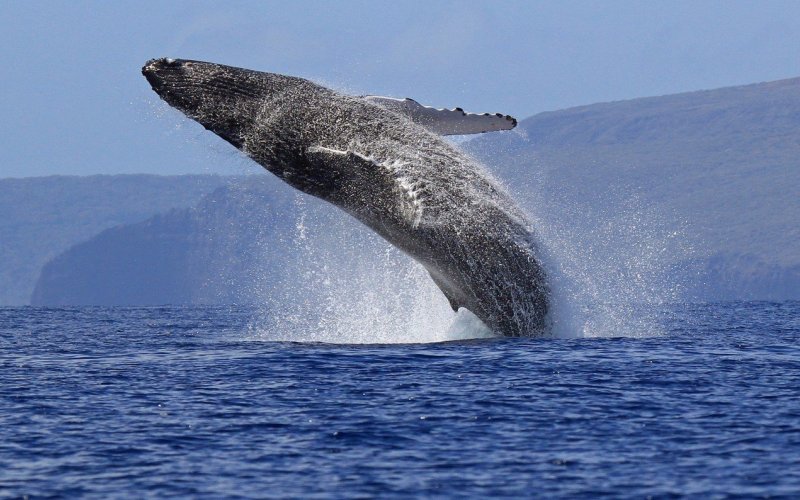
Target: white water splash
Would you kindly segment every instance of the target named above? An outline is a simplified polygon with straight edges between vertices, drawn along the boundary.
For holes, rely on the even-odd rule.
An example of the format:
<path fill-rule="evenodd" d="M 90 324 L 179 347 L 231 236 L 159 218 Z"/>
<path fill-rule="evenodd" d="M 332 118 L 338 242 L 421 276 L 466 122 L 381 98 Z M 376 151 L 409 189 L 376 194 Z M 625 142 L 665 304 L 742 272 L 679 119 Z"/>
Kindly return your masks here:
<path fill-rule="evenodd" d="M 550 321 L 553 335 L 557 337 L 646 337 L 663 334 L 662 326 L 656 316 L 660 306 L 682 300 L 683 284 L 671 274 L 670 263 L 675 261 L 674 254 L 687 255 L 691 250 L 686 241 L 683 221 L 647 209 L 645 204 L 636 195 L 629 195 L 624 202 L 614 208 L 588 213 L 584 204 L 566 203 L 537 189 L 531 189 L 523 203 L 534 216 L 533 224 L 541 246 L 541 255 L 551 288 L 551 302 Z"/>
<path fill-rule="evenodd" d="M 291 247 L 295 250 L 290 277 L 264 287 L 260 292 L 265 306 L 263 312 L 251 327 L 251 337 L 259 340 L 359 344 L 426 343 L 493 337 L 492 332 L 466 308 L 453 312 L 444 296 L 432 281 L 423 267 L 367 229 L 343 217 L 323 221 L 313 220 L 318 211 L 310 210 L 306 204 L 319 202 L 297 195 L 295 207 L 299 214 Z"/>
<path fill-rule="evenodd" d="M 266 306 L 251 328 L 251 338 L 263 340 L 362 344 L 419 343 L 493 337 L 488 328 L 467 309 L 455 314 L 424 268 L 366 228 L 324 205 L 323 211 L 310 205 L 322 203 L 297 193 L 293 210 L 297 220 L 290 244 L 294 254 L 286 266 L 292 270 L 281 281 L 266 283 L 257 292 Z M 552 293 L 550 319 L 552 336 L 561 338 L 626 336 L 631 338 L 662 334 L 659 322 L 654 316 L 652 307 L 679 300 L 682 287 L 668 275 L 668 253 L 686 250 L 680 223 L 647 211 L 635 196 L 612 214 L 586 214 L 581 207 L 557 203 L 532 189 L 523 201 L 531 216 Z M 269 260 L 270 243 L 264 241 L 265 260 Z M 592 221 L 592 225 L 573 223 L 581 217 Z M 326 209 L 336 215 L 317 220 Z"/>

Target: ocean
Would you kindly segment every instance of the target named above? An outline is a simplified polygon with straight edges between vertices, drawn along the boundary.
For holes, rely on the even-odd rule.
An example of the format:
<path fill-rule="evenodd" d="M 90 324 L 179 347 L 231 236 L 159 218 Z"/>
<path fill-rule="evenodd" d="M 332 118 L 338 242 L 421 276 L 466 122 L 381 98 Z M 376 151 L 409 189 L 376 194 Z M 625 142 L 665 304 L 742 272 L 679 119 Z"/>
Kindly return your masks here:
<path fill-rule="evenodd" d="M 796 497 L 800 494 L 800 301 L 661 305 L 649 317 L 658 324 L 658 334 L 618 336 L 613 330 L 591 338 L 489 338 L 428 343 L 344 344 L 280 340 L 253 322 L 265 315 L 244 307 L 61 308 L 0 308 L 0 497 L 155 497 L 186 496 L 199 498 L 494 497 L 642 498 L 647 497 Z"/>

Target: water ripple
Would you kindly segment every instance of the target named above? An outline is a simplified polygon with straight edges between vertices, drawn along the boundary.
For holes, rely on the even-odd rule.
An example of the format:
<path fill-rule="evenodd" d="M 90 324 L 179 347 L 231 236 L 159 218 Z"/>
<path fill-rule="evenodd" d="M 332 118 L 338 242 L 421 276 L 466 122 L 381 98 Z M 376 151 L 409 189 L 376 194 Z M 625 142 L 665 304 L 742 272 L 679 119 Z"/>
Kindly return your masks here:
<path fill-rule="evenodd" d="M 352 345 L 254 341 L 246 335 L 252 311 L 228 308 L 0 309 L 0 496 L 191 496 L 195 497 L 512 496 L 792 496 L 800 490 L 800 303 L 713 304 L 672 306 L 661 311 L 666 335 L 647 338 L 537 339 L 492 339 L 431 344 Z"/>

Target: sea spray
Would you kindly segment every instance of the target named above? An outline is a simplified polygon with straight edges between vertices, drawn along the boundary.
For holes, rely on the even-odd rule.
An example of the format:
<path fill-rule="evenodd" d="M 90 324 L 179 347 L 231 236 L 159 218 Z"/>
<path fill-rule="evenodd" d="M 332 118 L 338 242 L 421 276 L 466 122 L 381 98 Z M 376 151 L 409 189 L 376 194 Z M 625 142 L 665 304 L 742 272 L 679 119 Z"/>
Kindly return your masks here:
<path fill-rule="evenodd" d="M 488 337 L 493 336 L 486 326 L 469 311 L 462 309 L 455 313 L 423 267 L 364 227 L 325 204 L 301 194 L 296 194 L 292 215 L 296 221 L 290 244 L 293 256 L 285 264 L 291 270 L 283 280 L 262 283 L 259 293 L 264 301 L 262 311 L 249 328 L 254 338 L 266 340 L 352 344 L 426 343 Z M 268 252 L 269 245 L 266 241 L 264 250 Z"/>
<path fill-rule="evenodd" d="M 323 202 L 296 192 L 293 203 L 280 216 L 294 219 L 293 231 L 280 237 L 288 248 L 281 278 L 265 273 L 257 289 L 251 291 L 263 308 L 251 327 L 255 339 L 337 343 L 417 343 L 488 337 L 493 333 L 465 308 L 454 313 L 423 267 L 362 225 Z M 644 203 L 633 194 L 613 210 L 603 209 L 587 212 L 583 206 L 570 205 L 535 187 L 539 172 L 532 168 L 532 181 L 524 195 L 516 194 L 529 215 L 551 291 L 550 336 L 562 338 L 623 336 L 638 337 L 661 334 L 661 321 L 654 313 L 656 306 L 681 300 L 681 282 L 670 274 L 670 254 L 690 251 L 684 239 L 682 221 L 648 210 Z M 274 260 L 275 235 L 265 233 L 262 261 Z M 245 195 L 246 203 L 259 202 Z"/>
<path fill-rule="evenodd" d="M 587 210 L 587 202 L 579 204 L 546 188 L 553 185 L 545 181 L 548 175 L 559 175 L 534 161 L 528 166 L 532 176 L 524 191 L 517 189 L 515 195 L 530 214 L 540 246 L 541 256 L 551 287 L 551 303 L 550 320 L 553 335 L 557 337 L 646 337 L 663 333 L 661 322 L 656 313 L 658 306 L 682 301 L 684 284 L 670 265 L 677 255 L 688 256 L 692 250 L 685 237 L 686 223 L 677 216 L 655 212 L 634 192 L 618 193 L 598 192 L 596 203 Z M 607 198 L 622 199 L 619 203 L 608 205 Z"/>
<path fill-rule="evenodd" d="M 214 282 L 201 284 L 214 289 L 240 288 L 234 297 L 241 303 L 254 303 L 260 307 L 250 329 L 255 339 L 339 343 L 399 343 L 432 342 L 491 336 L 489 330 L 465 308 L 455 314 L 424 268 L 359 223 L 324 202 L 294 191 L 269 176 L 257 176 L 230 185 L 231 206 L 223 210 L 247 213 L 255 207 L 273 206 L 259 217 L 256 212 L 246 217 L 234 213 L 229 221 L 218 220 L 233 235 L 249 234 L 258 240 L 247 247 L 256 254 L 247 256 L 250 278 L 230 286 L 222 286 L 239 274 L 228 271 L 236 262 L 214 265 L 222 271 Z M 523 195 L 516 196 L 527 209 L 551 289 L 550 335 L 557 337 L 648 336 L 661 333 L 661 320 L 653 315 L 653 305 L 676 301 L 680 296 L 680 283 L 669 274 L 669 254 L 686 250 L 680 221 L 649 211 L 635 195 L 613 210 L 586 211 L 585 206 L 570 205 L 536 187 L 538 172 L 532 168 L 532 182 Z M 216 245 L 224 253 L 214 258 L 239 260 L 242 245 L 223 238 L 216 228 Z M 247 231 L 230 224 L 249 226 Z"/>

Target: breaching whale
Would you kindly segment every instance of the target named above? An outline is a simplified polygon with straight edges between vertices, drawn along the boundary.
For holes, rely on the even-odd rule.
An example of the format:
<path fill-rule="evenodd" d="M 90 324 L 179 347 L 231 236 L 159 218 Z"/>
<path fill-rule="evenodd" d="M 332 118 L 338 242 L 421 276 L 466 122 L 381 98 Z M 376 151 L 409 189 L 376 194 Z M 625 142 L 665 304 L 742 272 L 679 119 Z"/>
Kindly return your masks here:
<path fill-rule="evenodd" d="M 512 128 L 517 122 L 504 114 L 468 114 L 459 108 L 441 111 L 425 107 L 410 99 L 345 95 L 302 78 L 255 71 L 206 62 L 162 58 L 148 61 L 141 70 L 156 93 L 165 101 L 216 134 L 293 187 L 327 201 L 347 212 L 424 266 L 455 310 L 462 306 L 476 315 L 492 330 L 505 336 L 535 336 L 546 330 L 549 291 L 529 221 L 506 192 L 475 161 L 442 138 L 439 134 L 464 134 Z"/>

